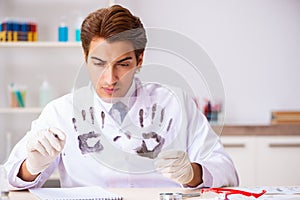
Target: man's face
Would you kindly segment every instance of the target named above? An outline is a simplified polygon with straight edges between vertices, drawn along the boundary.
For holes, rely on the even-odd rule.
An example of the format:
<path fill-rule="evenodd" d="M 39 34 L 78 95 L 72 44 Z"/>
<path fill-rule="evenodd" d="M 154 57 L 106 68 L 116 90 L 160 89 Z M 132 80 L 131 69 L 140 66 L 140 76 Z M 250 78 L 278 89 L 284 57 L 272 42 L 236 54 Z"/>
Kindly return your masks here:
<path fill-rule="evenodd" d="M 114 100 L 111 98 L 119 98 L 125 96 L 132 83 L 133 78 L 136 71 L 141 66 L 143 58 L 142 54 L 137 61 L 133 46 L 130 42 L 126 41 L 118 41 L 109 43 L 105 39 L 101 38 L 96 38 L 92 40 L 90 45 L 89 54 L 87 60 L 87 66 L 90 77 L 94 87 L 99 97 L 107 101 Z"/>

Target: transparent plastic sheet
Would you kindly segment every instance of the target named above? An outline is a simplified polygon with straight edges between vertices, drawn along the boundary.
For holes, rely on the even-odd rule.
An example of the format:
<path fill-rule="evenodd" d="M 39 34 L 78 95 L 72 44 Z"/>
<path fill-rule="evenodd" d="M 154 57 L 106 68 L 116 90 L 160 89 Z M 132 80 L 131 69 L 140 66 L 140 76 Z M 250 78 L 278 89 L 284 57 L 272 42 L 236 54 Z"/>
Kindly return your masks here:
<path fill-rule="evenodd" d="M 237 199 L 241 200 L 245 199 L 246 200 L 255 199 L 260 197 L 266 193 L 266 190 L 262 190 L 262 191 L 258 193 L 250 192 L 243 190 L 234 189 L 226 188 L 204 188 L 199 190 L 201 191 L 197 193 L 196 192 L 192 193 L 160 193 L 160 200 L 181 200 L 183 199 L 197 197 L 197 199 L 214 200 L 227 200 L 231 199 L 232 200 Z"/>
<path fill-rule="evenodd" d="M 212 61 L 201 47 L 195 42 L 183 35 L 173 31 L 163 29 L 151 28 L 146 29 L 148 42 L 145 52 L 145 56 L 141 71 L 133 75 L 141 81 L 137 86 L 136 90 L 142 90 L 153 85 L 158 85 L 166 96 L 172 100 L 164 102 L 161 106 L 159 101 L 155 110 L 156 117 L 151 120 L 151 113 L 153 113 L 153 104 L 149 107 L 143 110 L 143 115 L 149 117 L 144 119 L 143 127 L 141 127 L 141 121 L 128 117 L 129 122 L 125 125 L 113 124 L 118 128 L 118 132 L 123 134 L 130 133 L 130 137 L 137 139 L 138 146 L 134 147 L 134 142 L 128 146 L 133 145 L 133 148 L 129 149 L 115 145 L 109 137 L 103 132 L 105 124 L 103 118 L 107 119 L 108 115 L 104 117 L 103 111 L 109 112 L 98 106 L 99 99 L 93 82 L 98 82 L 102 75 L 103 71 L 99 70 L 90 71 L 89 64 L 84 63 L 80 69 L 74 85 L 73 92 L 74 93 L 73 104 L 74 115 L 73 122 L 82 146 L 91 145 L 82 153 L 88 153 L 100 163 L 118 171 L 133 173 L 145 173 L 154 171 L 153 157 L 155 159 L 155 153 L 149 156 L 139 155 L 136 150 L 138 148 L 143 149 L 142 140 L 150 140 L 146 145 L 152 144 L 150 151 L 159 146 L 159 141 L 161 136 L 167 136 L 161 132 L 167 132 L 170 123 L 174 134 L 165 139 L 164 150 L 175 146 L 179 149 L 186 150 L 182 139 L 188 119 L 183 113 L 185 113 L 186 93 L 189 98 L 201 95 L 214 99 L 221 99 L 225 102 L 224 88 L 220 77 Z M 163 121 L 158 117 L 163 111 L 163 107 L 169 104 L 178 110 L 175 116 L 170 116 L 166 113 Z M 91 52 L 103 53 L 103 45 L 107 45 L 102 43 Z M 138 96 L 124 100 L 127 101 L 151 98 L 151 97 Z M 203 159 L 208 155 L 215 144 L 211 143 L 211 148 L 205 149 L 203 155 Z M 221 134 L 223 123 L 224 123 L 222 118 L 218 125 L 217 135 Z M 115 96 L 108 104 L 123 98 Z M 130 78 L 133 73 L 129 72 L 122 79 Z M 113 141 L 118 139 L 116 136 Z"/>

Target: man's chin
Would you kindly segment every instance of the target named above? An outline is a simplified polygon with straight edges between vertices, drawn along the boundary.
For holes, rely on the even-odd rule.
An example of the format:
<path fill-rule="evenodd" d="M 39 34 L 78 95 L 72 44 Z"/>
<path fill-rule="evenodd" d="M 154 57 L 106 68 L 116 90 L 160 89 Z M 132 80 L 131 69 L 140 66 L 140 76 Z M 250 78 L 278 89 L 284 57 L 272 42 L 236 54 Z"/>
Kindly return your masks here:
<path fill-rule="evenodd" d="M 110 95 L 106 94 L 107 95 L 99 95 L 99 96 L 104 102 L 108 103 L 112 103 L 117 102 L 121 98 L 123 97 L 118 94 L 118 93 L 114 93 Z"/>

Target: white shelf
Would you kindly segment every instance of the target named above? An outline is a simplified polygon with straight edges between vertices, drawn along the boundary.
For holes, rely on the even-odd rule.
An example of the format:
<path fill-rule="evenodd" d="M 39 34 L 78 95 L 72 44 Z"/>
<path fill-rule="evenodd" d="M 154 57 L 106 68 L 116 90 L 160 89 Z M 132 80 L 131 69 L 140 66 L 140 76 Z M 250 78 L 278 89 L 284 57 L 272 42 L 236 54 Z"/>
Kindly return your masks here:
<path fill-rule="evenodd" d="M 27 48 L 46 47 L 63 48 L 68 48 L 81 47 L 81 42 L 56 42 L 45 41 L 41 42 L 0 42 L 0 48 L 18 48 L 22 47 Z"/>
<path fill-rule="evenodd" d="M 41 113 L 42 109 L 43 108 L 34 107 L 30 107 L 32 108 L 0 108 L 0 114 L 37 114 Z"/>

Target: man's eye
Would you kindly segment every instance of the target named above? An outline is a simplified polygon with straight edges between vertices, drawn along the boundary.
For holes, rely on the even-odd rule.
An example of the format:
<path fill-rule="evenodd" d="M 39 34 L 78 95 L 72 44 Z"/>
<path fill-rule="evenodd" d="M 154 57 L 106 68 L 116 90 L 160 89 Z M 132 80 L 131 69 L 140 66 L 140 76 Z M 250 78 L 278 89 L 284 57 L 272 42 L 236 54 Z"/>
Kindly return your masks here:
<path fill-rule="evenodd" d="M 117 65 L 124 67 L 128 67 L 129 65 L 129 63 L 120 63 Z"/>
<path fill-rule="evenodd" d="M 106 63 L 99 62 L 95 62 L 94 65 L 99 66 L 104 66 L 105 64 Z"/>

